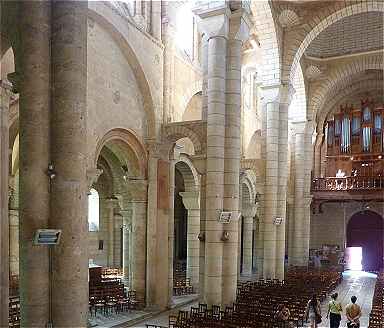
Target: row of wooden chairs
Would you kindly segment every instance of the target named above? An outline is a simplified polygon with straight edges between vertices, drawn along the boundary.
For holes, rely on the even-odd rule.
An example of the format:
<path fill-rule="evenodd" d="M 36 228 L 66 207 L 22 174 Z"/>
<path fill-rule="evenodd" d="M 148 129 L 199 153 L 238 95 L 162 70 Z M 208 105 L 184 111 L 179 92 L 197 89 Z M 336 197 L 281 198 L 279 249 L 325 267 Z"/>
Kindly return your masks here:
<path fill-rule="evenodd" d="M 182 279 L 174 279 L 174 283 L 173 287 L 174 295 L 178 296 L 180 295 L 184 295 L 193 294 L 193 286 L 191 285 L 190 278 L 186 278 Z"/>
<path fill-rule="evenodd" d="M 269 279 L 263 280 L 243 282 L 238 284 L 237 295 L 236 301 L 231 307 L 227 307 L 223 310 L 217 305 L 213 305 L 209 310 L 206 304 L 199 304 L 198 308 L 193 307 L 189 311 L 180 311 L 177 316 L 170 316 L 169 321 L 169 327 L 180 328 L 220 328 L 225 327 L 232 328 L 285 327 L 292 326 L 296 327 L 303 326 L 304 322 L 304 316 L 306 305 L 312 294 L 315 293 L 320 296 L 320 300 L 324 299 L 327 293 L 337 286 L 341 281 L 341 274 L 336 272 L 320 272 L 304 271 L 300 269 L 294 269 L 287 273 L 286 279 L 282 281 Z M 282 322 L 277 321 L 275 317 L 279 307 L 283 304 L 289 308 L 291 315 L 288 321 Z"/>
<path fill-rule="evenodd" d="M 369 318 L 369 324 L 368 328 L 383 328 L 384 326 L 384 272 L 380 272 L 377 277 L 373 299 L 372 303 L 372 307 Z"/>
<path fill-rule="evenodd" d="M 20 300 L 18 296 L 10 296 L 9 301 L 9 327 L 16 328 L 20 327 Z"/>
<path fill-rule="evenodd" d="M 89 311 L 91 316 L 95 316 L 99 313 L 105 316 L 111 315 L 115 313 L 126 312 L 126 311 L 139 309 L 144 303 L 138 299 L 135 291 L 128 291 L 127 295 L 123 294 L 118 294 L 114 296 L 107 296 L 103 298 L 90 297 L 89 304 Z"/>

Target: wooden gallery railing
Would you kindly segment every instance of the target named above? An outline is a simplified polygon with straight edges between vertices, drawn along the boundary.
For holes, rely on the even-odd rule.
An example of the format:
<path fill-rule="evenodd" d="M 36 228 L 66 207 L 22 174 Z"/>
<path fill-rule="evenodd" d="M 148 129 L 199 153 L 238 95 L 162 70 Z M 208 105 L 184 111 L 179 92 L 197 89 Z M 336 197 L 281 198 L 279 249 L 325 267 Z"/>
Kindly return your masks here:
<path fill-rule="evenodd" d="M 355 177 L 349 176 L 347 177 L 337 177 L 315 178 L 312 182 L 312 191 L 349 191 L 372 190 L 384 190 L 384 176 L 369 177 L 361 176 Z"/>

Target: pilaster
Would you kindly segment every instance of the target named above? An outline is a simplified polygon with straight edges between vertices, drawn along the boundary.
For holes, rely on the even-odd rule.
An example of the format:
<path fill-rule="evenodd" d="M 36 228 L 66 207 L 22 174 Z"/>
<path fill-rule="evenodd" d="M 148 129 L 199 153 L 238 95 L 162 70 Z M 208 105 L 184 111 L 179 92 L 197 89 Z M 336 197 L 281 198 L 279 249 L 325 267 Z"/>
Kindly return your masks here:
<path fill-rule="evenodd" d="M 8 326 L 9 292 L 9 242 L 9 229 L 8 206 L 8 197 L 9 157 L 9 104 L 12 86 L 8 81 L 0 80 L 0 90 L 1 94 L 0 111 L 0 218 L 1 216 L 0 225 L 0 326 Z"/>

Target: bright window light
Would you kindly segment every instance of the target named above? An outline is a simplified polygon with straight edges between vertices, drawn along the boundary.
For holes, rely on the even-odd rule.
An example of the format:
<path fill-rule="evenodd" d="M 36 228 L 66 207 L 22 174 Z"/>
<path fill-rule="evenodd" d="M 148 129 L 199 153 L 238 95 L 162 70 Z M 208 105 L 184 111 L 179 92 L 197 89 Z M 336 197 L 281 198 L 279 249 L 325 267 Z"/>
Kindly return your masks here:
<path fill-rule="evenodd" d="M 361 271 L 362 269 L 362 247 L 348 247 L 346 250 L 346 263 L 347 269 L 354 271 Z"/>
<path fill-rule="evenodd" d="M 88 215 L 89 231 L 99 231 L 99 196 L 98 192 L 94 189 L 90 189 L 90 193 L 88 196 Z"/>
<path fill-rule="evenodd" d="M 193 54 L 193 30 L 194 26 L 193 21 L 192 2 L 188 2 L 179 8 L 177 13 L 176 28 L 176 42 L 179 48 L 187 54 L 191 59 Z"/>

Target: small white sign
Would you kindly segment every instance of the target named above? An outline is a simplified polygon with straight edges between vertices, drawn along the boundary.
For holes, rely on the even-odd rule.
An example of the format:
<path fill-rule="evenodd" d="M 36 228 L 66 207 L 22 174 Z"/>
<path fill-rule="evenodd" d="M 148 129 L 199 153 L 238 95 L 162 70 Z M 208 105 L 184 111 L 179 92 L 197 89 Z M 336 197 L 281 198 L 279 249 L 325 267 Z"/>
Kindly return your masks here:
<path fill-rule="evenodd" d="M 275 217 L 274 224 L 277 225 L 281 225 L 283 221 L 283 218 L 279 217 L 277 217 L 276 219 Z"/>
<path fill-rule="evenodd" d="M 231 222 L 232 216 L 232 212 L 228 211 L 223 211 L 220 213 L 219 222 L 225 224 L 226 224 Z"/>

